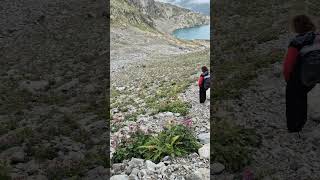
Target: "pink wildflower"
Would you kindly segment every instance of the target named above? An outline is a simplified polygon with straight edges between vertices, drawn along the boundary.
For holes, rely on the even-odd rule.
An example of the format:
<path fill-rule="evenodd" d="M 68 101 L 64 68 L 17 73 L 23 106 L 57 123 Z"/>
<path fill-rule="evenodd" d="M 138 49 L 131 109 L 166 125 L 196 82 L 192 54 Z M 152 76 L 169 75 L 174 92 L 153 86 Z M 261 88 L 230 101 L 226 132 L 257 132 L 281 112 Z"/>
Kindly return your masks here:
<path fill-rule="evenodd" d="M 243 180 L 254 180 L 253 176 L 253 172 L 251 170 L 247 169 L 246 169 L 243 174 Z"/>
<path fill-rule="evenodd" d="M 190 118 L 186 119 L 181 123 L 187 127 L 190 127 L 188 128 L 192 127 L 192 119 Z"/>
<path fill-rule="evenodd" d="M 131 132 L 134 131 L 135 127 L 134 125 L 130 125 L 129 128 L 129 129 Z"/>

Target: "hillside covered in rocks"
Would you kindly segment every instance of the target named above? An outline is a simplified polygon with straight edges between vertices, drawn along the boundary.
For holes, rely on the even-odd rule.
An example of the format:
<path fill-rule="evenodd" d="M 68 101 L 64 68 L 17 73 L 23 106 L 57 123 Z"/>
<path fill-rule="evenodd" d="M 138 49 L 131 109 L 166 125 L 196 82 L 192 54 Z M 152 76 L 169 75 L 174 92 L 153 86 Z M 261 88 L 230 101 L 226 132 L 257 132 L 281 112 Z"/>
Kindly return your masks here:
<path fill-rule="evenodd" d="M 60 0 L 45 1 L 41 0 L 24 1 L 18 0 L 1 0 L 0 5 L 0 75 L 0 179 L 94 179 L 108 177 L 108 133 L 106 123 L 106 94 L 105 90 L 107 77 L 108 41 L 108 30 L 107 25 L 108 17 L 106 1 L 99 0 L 95 1 L 75 0 L 68 1 Z"/>
<path fill-rule="evenodd" d="M 294 15 L 305 13 L 312 15 L 314 22 L 318 23 L 320 4 L 316 1 L 257 1 L 253 3 L 245 1 L 215 1 L 212 5 L 215 32 L 213 40 L 213 57 L 217 60 L 212 63 L 215 74 L 213 85 L 212 99 L 215 99 L 211 113 L 211 131 L 213 135 L 211 141 L 211 163 L 222 163 L 227 168 L 221 173 L 211 172 L 211 179 L 239 179 L 246 177 L 265 180 L 270 179 L 320 179 L 319 144 L 319 115 L 320 111 L 319 106 L 320 101 L 319 86 L 312 90 L 309 95 L 309 118 L 300 138 L 297 134 L 289 134 L 286 129 L 285 106 L 285 83 L 282 73 L 282 61 L 290 40 L 295 35 L 290 32 L 290 20 Z"/>
<path fill-rule="evenodd" d="M 120 0 L 121 1 L 113 0 L 111 3 L 111 31 L 110 35 L 111 39 L 111 74 L 116 71 L 122 68 L 126 68 L 129 64 L 136 63 L 141 64 L 141 61 L 153 60 L 159 57 L 177 55 L 196 50 L 202 50 L 207 48 L 209 43 L 201 41 L 196 41 L 190 42 L 176 39 L 170 35 L 171 31 L 175 29 L 209 23 L 208 17 L 168 4 L 153 1 L 135 0 L 130 1 Z M 188 21 L 182 21 L 179 19 L 188 19 Z"/>
<path fill-rule="evenodd" d="M 173 30 L 186 27 L 190 27 L 198 25 L 209 24 L 210 20 L 209 16 L 205 16 L 187 9 L 182 8 L 168 3 L 164 3 L 152 0 L 111 0 L 111 20 L 113 24 L 112 28 L 117 24 L 121 24 L 125 26 L 130 26 L 134 25 L 138 26 L 143 27 L 143 26 L 152 28 L 161 32 L 171 33 Z"/>
<path fill-rule="evenodd" d="M 210 130 L 209 123 L 209 101 L 203 105 L 198 104 L 198 88 L 195 83 L 200 74 L 200 65 L 209 65 L 209 41 L 188 41 L 177 39 L 170 34 L 175 29 L 209 23 L 209 18 L 194 12 L 169 4 L 144 0 L 127 0 L 125 1 L 111 1 L 111 127 L 111 155 L 112 165 L 111 172 L 113 180 L 124 179 L 195 179 L 209 179 L 209 134 Z M 141 149 L 147 140 L 151 143 L 157 142 L 155 146 L 163 147 L 165 140 L 157 140 L 157 138 L 164 138 L 171 141 L 170 144 L 174 144 L 186 139 L 192 149 L 186 153 L 180 149 L 170 150 L 163 149 L 163 154 L 160 147 L 158 153 L 149 153 L 150 158 L 141 157 L 146 154 L 149 148 Z M 184 156 L 161 156 L 169 152 L 185 154 Z M 180 134 L 176 136 L 171 138 L 171 134 Z"/>

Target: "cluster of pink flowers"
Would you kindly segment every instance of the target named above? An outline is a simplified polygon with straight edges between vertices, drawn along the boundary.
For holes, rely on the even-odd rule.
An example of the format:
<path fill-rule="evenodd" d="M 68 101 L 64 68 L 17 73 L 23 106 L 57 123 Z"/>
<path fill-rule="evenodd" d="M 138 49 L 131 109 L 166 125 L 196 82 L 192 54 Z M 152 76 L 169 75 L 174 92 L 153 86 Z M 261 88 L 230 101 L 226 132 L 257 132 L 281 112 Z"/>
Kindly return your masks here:
<path fill-rule="evenodd" d="M 192 118 L 187 118 L 182 121 L 178 121 L 174 119 L 172 119 L 168 120 L 168 121 L 165 126 L 166 127 L 179 124 L 183 125 L 189 128 L 193 127 L 192 126 Z"/>
<path fill-rule="evenodd" d="M 129 132 L 135 132 L 137 128 L 137 126 L 135 125 L 131 125 L 133 124 L 129 125 Z"/>
<path fill-rule="evenodd" d="M 189 128 L 193 127 L 192 126 L 192 118 L 188 118 L 186 119 L 181 123 L 184 125 Z"/>
<path fill-rule="evenodd" d="M 128 125 L 128 128 L 123 128 L 114 134 L 111 140 L 111 147 L 116 148 L 120 143 L 124 141 L 128 141 L 128 140 L 132 134 L 138 131 L 140 131 L 144 133 L 145 134 L 150 134 L 151 132 L 151 130 L 147 128 L 141 128 L 143 123 L 144 122 L 137 122 L 139 123 L 135 123 Z M 186 126 L 186 127 L 191 128 L 193 124 L 192 122 L 192 118 L 187 118 L 182 121 L 178 121 L 175 119 L 169 119 L 166 123 L 163 128 L 165 129 L 179 124 Z"/>
<path fill-rule="evenodd" d="M 111 145 L 111 147 L 115 149 L 117 147 L 118 143 L 116 139 L 110 141 Z"/>
<path fill-rule="evenodd" d="M 120 129 L 119 131 L 113 134 L 113 136 L 111 140 L 111 147 L 116 148 L 120 143 L 124 141 L 128 141 L 128 140 L 131 136 L 133 134 L 138 131 L 141 131 L 146 134 L 150 133 L 150 130 L 146 128 L 140 128 L 140 123 L 138 124 L 134 123 L 127 126 L 129 127 L 125 129 L 125 128 Z"/>

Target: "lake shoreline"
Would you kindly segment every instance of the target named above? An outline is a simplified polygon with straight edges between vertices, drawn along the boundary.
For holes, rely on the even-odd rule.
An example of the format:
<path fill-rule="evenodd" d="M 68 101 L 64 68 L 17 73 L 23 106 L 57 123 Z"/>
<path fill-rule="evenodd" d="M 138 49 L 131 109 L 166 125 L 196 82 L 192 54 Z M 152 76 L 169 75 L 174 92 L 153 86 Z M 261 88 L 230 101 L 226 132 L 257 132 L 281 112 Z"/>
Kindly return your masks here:
<path fill-rule="evenodd" d="M 189 40 L 206 40 L 210 41 L 210 24 L 205 24 L 201 25 L 197 25 L 190 27 L 180 28 L 175 30 L 170 34 L 174 37 L 178 39 Z"/>

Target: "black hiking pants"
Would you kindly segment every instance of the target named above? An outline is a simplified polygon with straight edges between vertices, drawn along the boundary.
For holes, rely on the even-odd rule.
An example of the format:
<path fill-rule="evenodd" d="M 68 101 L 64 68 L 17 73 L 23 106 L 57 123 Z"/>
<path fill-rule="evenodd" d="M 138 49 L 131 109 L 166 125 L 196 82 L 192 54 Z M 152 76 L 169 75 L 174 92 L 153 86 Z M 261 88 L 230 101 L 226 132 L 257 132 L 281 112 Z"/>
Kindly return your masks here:
<path fill-rule="evenodd" d="M 303 85 L 300 76 L 300 65 L 297 64 L 288 81 L 286 87 L 286 111 L 287 127 L 289 132 L 297 132 L 301 131 L 306 122 L 308 117 L 307 114 L 307 98 L 308 92 L 315 86 L 310 86 L 310 87 Z"/>
<path fill-rule="evenodd" d="M 200 99 L 200 103 L 204 103 L 206 99 L 206 90 L 205 89 L 201 87 L 199 90 Z"/>

